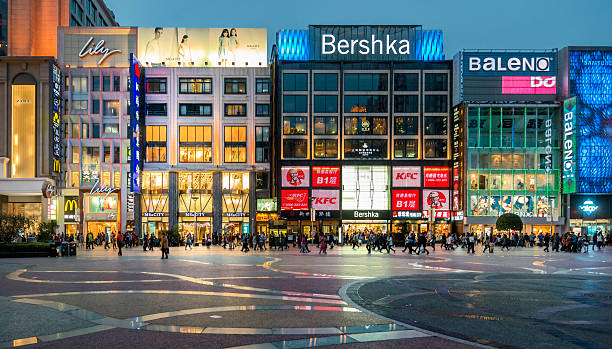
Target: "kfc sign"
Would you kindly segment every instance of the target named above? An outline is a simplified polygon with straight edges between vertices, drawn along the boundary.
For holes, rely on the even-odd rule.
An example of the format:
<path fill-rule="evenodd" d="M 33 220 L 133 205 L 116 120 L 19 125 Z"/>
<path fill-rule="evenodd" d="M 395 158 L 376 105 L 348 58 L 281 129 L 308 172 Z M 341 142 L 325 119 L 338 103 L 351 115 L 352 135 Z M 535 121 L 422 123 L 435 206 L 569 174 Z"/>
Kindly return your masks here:
<path fill-rule="evenodd" d="M 393 190 L 392 193 L 393 200 L 392 203 L 392 210 L 413 211 L 411 210 L 419 211 L 419 190 Z"/>
<path fill-rule="evenodd" d="M 502 94 L 556 94 L 556 76 L 502 76 Z"/>
<path fill-rule="evenodd" d="M 424 167 L 424 187 L 449 187 L 449 167 Z"/>
<path fill-rule="evenodd" d="M 326 210 L 331 211 L 340 209 L 339 202 L 339 190 L 328 190 L 312 189 L 312 208 L 316 210 Z"/>
<path fill-rule="evenodd" d="M 421 187 L 421 166 L 405 166 L 403 167 L 393 167 L 392 174 L 393 178 L 392 183 L 393 187 Z"/>
<path fill-rule="evenodd" d="M 281 210 L 309 210 L 308 201 L 308 189 L 299 189 L 297 190 L 281 190 Z"/>
<path fill-rule="evenodd" d="M 308 187 L 310 183 L 309 171 L 309 167 L 282 167 L 281 171 L 282 173 L 282 187 Z"/>
<path fill-rule="evenodd" d="M 312 167 L 312 187 L 339 187 L 340 183 L 340 167 Z"/>
<path fill-rule="evenodd" d="M 450 211 L 438 210 L 436 210 L 434 215 L 434 219 L 450 219 L 451 215 Z M 429 217 L 429 212 L 424 210 L 423 212 L 422 210 L 422 218 L 428 219 Z"/>
<path fill-rule="evenodd" d="M 425 189 L 427 190 L 423 190 L 423 210 L 425 211 L 430 209 L 443 210 L 450 210 L 449 199 L 449 190 L 429 190 Z"/>

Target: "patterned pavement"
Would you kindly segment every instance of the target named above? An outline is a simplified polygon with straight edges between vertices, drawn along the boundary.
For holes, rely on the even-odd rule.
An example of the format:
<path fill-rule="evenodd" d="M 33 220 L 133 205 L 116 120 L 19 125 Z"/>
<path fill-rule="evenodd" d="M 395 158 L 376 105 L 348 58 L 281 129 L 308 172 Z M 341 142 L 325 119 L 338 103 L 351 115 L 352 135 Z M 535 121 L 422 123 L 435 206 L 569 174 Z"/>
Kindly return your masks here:
<path fill-rule="evenodd" d="M 0 347 L 28 346 L 33 348 L 86 347 L 189 347 L 267 349 L 324 347 L 329 348 L 382 348 L 551 347 L 604 348 L 612 342 L 609 332 L 612 285 L 609 249 L 581 254 L 545 253 L 536 248 L 518 249 L 503 253 L 466 255 L 464 250 L 434 252 L 429 256 L 377 253 L 368 256 L 365 249 L 335 248 L 326 255 L 301 255 L 296 250 L 241 253 L 216 247 L 190 249 L 172 248 L 169 260 L 160 260 L 157 252 L 144 252 L 140 249 L 124 249 L 124 257 L 117 257 L 115 252 L 98 248 L 93 251 L 79 250 L 78 257 L 56 258 L 6 259 L 0 265 L 0 301 L 4 326 L 0 327 Z"/>

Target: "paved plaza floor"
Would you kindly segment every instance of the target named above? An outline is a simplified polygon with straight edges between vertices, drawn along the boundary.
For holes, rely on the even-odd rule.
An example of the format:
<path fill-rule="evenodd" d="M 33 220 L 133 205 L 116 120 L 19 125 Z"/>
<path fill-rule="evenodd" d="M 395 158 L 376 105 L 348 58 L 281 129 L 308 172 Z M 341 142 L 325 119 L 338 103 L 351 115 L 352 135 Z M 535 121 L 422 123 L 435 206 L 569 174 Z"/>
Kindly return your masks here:
<path fill-rule="evenodd" d="M 141 248 L 125 249 L 121 258 L 112 249 L 79 250 L 77 257 L 13 259 L 0 259 L 0 347 L 66 348 L 226 348 L 267 349 L 324 347 L 329 348 L 461 348 L 466 347 L 545 348 L 612 348 L 612 248 L 580 254 L 546 253 L 539 248 L 523 248 L 484 254 L 466 255 L 465 250 L 445 251 L 438 248 L 429 255 L 410 255 L 406 252 L 367 254 L 365 248 L 336 247 L 324 255 L 298 253 L 297 249 L 243 253 L 215 246 L 208 248 L 199 246 L 187 251 L 182 248 L 171 248 L 169 260 L 161 260 L 159 250 L 143 252 Z"/>

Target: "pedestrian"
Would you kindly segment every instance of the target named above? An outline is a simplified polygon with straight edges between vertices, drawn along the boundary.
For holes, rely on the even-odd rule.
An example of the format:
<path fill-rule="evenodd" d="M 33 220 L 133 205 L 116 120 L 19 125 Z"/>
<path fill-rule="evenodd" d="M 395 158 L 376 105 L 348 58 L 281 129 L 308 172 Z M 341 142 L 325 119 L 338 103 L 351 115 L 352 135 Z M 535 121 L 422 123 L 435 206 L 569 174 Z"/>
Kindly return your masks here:
<path fill-rule="evenodd" d="M 467 237 L 467 254 L 469 254 L 471 250 L 472 255 L 473 254 L 475 253 L 474 249 L 475 245 L 475 237 L 474 235 L 470 233 Z"/>
<path fill-rule="evenodd" d="M 111 233 L 111 239 L 112 245 L 112 249 L 117 249 L 117 246 L 116 237 L 115 233 Z"/>
<path fill-rule="evenodd" d="M 122 249 L 124 241 L 124 237 L 120 230 L 117 235 L 118 252 L 118 256 L 122 256 Z"/>
<path fill-rule="evenodd" d="M 429 254 L 429 252 L 426 247 L 427 243 L 427 239 L 425 233 L 420 233 L 417 239 L 418 239 L 417 246 L 417 254 L 419 254 L 422 252 L 426 252 L 428 256 Z"/>
<path fill-rule="evenodd" d="M 545 249 L 544 247 L 544 252 L 551 252 L 549 251 L 550 239 L 550 235 L 548 234 L 547 233 L 544 237 L 544 243 Z"/>
<path fill-rule="evenodd" d="M 326 250 L 327 248 L 327 242 L 324 236 L 322 234 L 319 238 L 320 244 L 320 249 L 319 254 L 323 253 L 322 252 L 325 254 L 327 254 Z"/>
<path fill-rule="evenodd" d="M 188 233 L 186 237 L 186 242 L 185 249 L 186 251 L 188 246 L 190 250 L 192 250 L 192 246 L 191 246 L 192 244 L 191 233 Z"/>
<path fill-rule="evenodd" d="M 168 239 L 166 233 L 164 233 L 162 234 L 161 245 L 161 249 L 162 255 L 161 259 L 168 259 L 169 247 Z"/>
<path fill-rule="evenodd" d="M 248 247 L 249 241 L 248 234 L 244 234 L 242 238 L 242 245 L 241 252 L 243 252 L 247 253 L 249 250 L 249 245 Z"/>
<path fill-rule="evenodd" d="M 394 248 L 393 250 L 393 241 L 392 236 L 391 234 L 388 234 L 387 239 L 386 250 L 387 248 L 387 253 L 390 253 L 390 249 L 391 251 L 392 249 L 394 253 L 396 252 Z"/>

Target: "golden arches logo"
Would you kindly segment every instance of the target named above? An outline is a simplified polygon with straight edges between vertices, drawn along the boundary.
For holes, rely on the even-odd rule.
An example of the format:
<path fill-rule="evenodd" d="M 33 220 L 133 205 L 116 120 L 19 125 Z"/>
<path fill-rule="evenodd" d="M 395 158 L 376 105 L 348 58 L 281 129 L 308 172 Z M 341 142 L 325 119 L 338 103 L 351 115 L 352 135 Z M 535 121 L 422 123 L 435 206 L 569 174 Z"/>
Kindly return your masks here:
<path fill-rule="evenodd" d="M 75 199 L 66 199 L 64 210 L 64 212 L 74 211 L 77 207 L 77 200 Z"/>

